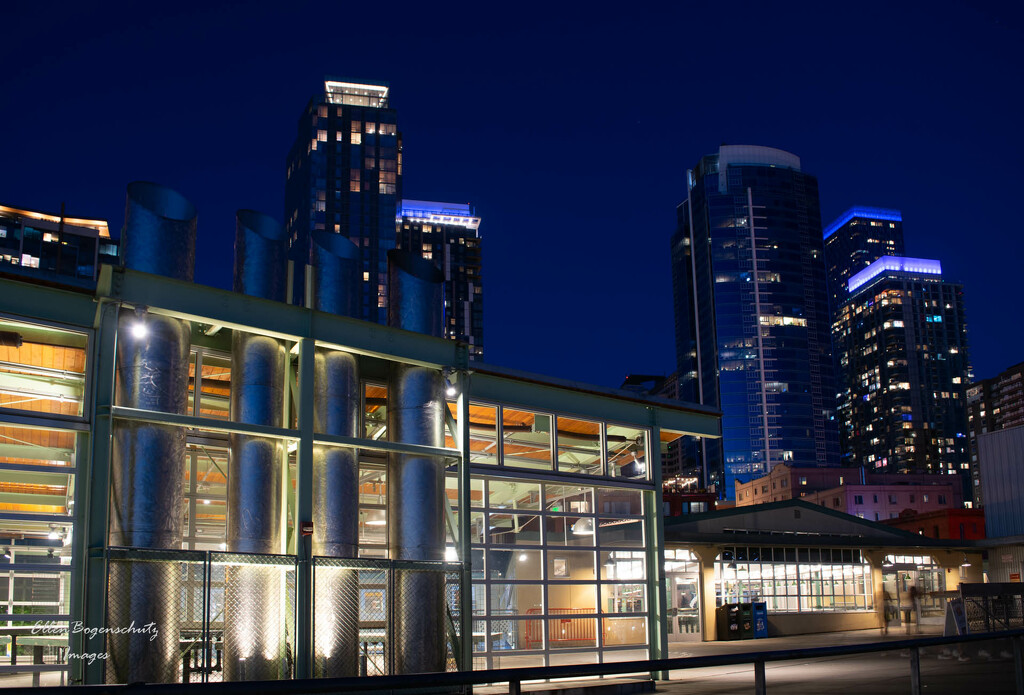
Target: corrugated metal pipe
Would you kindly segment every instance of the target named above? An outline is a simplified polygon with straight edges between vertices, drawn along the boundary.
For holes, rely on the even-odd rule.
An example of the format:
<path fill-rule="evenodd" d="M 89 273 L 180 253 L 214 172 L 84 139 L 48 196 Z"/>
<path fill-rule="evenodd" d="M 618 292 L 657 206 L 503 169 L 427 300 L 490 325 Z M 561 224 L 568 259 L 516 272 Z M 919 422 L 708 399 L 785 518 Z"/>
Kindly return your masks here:
<path fill-rule="evenodd" d="M 113 426 L 109 545 L 151 549 L 180 549 L 183 536 L 183 487 L 186 446 L 185 429 L 173 426 L 116 419 Z M 126 615 L 137 625 L 155 624 L 158 631 L 155 640 L 147 633 L 114 633 L 108 636 L 106 671 L 108 683 L 175 681 L 179 666 L 177 608 L 180 568 L 160 563 L 118 561 L 110 563 L 108 592 L 120 605 L 108 609 L 108 615 Z M 115 405 L 185 415 L 188 407 L 190 324 L 181 320 L 149 313 L 139 306 L 134 311 L 122 309 L 117 324 Z M 127 189 L 126 218 L 121 247 L 123 263 L 127 268 L 187 281 L 193 278 L 197 221 L 195 207 L 177 192 L 149 182 L 134 182 Z"/>
<path fill-rule="evenodd" d="M 277 567 L 252 564 L 228 565 L 225 577 L 224 679 L 229 680 L 268 680 L 288 676 L 282 615 L 282 574 Z M 282 506 L 286 449 L 282 439 L 231 433 L 227 498 L 227 547 L 229 552 L 275 554 L 282 552 Z M 235 422 L 283 428 L 286 352 L 283 341 L 273 337 L 235 330 L 232 335 L 231 416 Z M 287 236 L 283 227 L 270 217 L 250 210 L 239 210 L 236 216 L 234 290 L 246 295 L 281 302 L 286 300 Z"/>
<path fill-rule="evenodd" d="M 391 558 L 401 561 L 440 562 L 444 560 L 445 540 L 443 504 L 444 486 L 444 462 L 433 456 L 394 453 L 389 455 L 388 478 L 388 535 Z M 393 632 L 395 673 L 444 672 L 446 656 L 444 572 L 426 568 L 397 570 L 393 615 Z M 394 361 L 390 366 L 388 389 L 388 433 L 392 442 L 440 447 L 444 445 L 445 402 L 443 374 L 438 370 Z M 405 251 L 390 251 L 388 255 L 388 324 L 394 327 L 441 337 L 443 316 L 443 273 L 429 261 Z"/>
<path fill-rule="evenodd" d="M 358 549 L 358 453 L 357 449 L 316 445 L 314 449 L 313 470 L 313 523 L 312 554 L 317 557 L 356 558 Z M 356 570 L 319 565 L 316 572 L 315 673 L 318 677 L 337 677 L 358 675 L 358 586 Z M 339 350 L 319 348 L 315 351 L 314 428 L 319 433 L 354 437 L 358 435 L 360 400 L 359 364 L 356 355 Z M 313 308 L 319 311 L 353 317 L 357 314 L 359 258 L 356 245 L 338 233 L 314 232 L 312 236 Z"/>

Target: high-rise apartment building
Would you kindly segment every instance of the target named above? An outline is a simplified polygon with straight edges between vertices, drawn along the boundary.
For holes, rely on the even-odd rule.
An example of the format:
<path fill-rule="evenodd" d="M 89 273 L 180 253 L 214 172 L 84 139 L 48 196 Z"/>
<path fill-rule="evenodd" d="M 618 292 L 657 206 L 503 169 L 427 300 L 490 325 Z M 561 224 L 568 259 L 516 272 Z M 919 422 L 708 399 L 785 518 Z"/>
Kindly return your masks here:
<path fill-rule="evenodd" d="M 38 281 L 94 288 L 101 263 L 118 265 L 118 242 L 110 238 L 107 221 L 69 217 L 59 214 L 46 213 L 0 205 L 0 273 L 31 278 Z"/>
<path fill-rule="evenodd" d="M 843 450 L 849 464 L 880 472 L 965 474 L 968 467 L 967 408 L 966 390 L 970 377 L 962 286 L 942 279 L 941 264 L 937 260 L 884 256 L 848 279 L 848 300 L 839 308 L 834 325 L 834 341 L 840 367 L 839 415 Z"/>
<path fill-rule="evenodd" d="M 985 433 L 1024 425 L 1024 361 L 993 377 L 975 382 L 967 390 L 967 400 L 970 444 L 970 461 L 971 485 L 973 489 L 974 505 L 984 506 L 984 490 L 981 482 L 978 437 Z"/>
<path fill-rule="evenodd" d="M 444 274 L 444 336 L 468 343 L 470 359 L 483 360 L 483 296 L 481 254 L 480 220 L 469 205 L 411 200 L 400 201 L 396 225 L 396 247 L 419 254 L 439 267 Z"/>
<path fill-rule="evenodd" d="M 824 254 L 828 280 L 830 308 L 834 316 L 848 296 L 847 287 L 849 278 L 883 256 L 905 256 L 901 211 L 896 210 L 859 206 L 853 206 L 824 229 Z"/>
<path fill-rule="evenodd" d="M 802 467 L 838 465 L 838 439 L 834 415 L 835 385 L 830 347 L 828 302 L 816 178 L 802 171 L 799 157 L 777 149 L 757 146 L 722 146 L 716 154 L 705 156 L 688 175 L 687 198 L 678 206 L 678 226 L 671 243 L 680 397 L 722 409 L 722 442 L 702 441 L 707 483 L 721 485 L 731 499 L 735 480 L 745 481 L 764 474 L 781 461 Z"/>
<path fill-rule="evenodd" d="M 386 315 L 387 295 L 387 251 L 395 247 L 395 220 L 398 200 L 401 196 L 402 158 L 396 111 L 389 106 L 389 87 L 384 83 L 358 83 L 327 79 L 322 92 L 311 99 L 299 120 L 296 139 L 287 157 L 287 177 L 285 193 L 285 225 L 290 239 L 290 255 L 299 269 L 309 262 L 309 233 L 317 229 L 344 235 L 359 247 L 362 270 L 362 296 L 358 317 L 383 324 Z M 294 302 L 301 302 L 303 284 L 301 272 L 296 272 L 293 281 Z"/>

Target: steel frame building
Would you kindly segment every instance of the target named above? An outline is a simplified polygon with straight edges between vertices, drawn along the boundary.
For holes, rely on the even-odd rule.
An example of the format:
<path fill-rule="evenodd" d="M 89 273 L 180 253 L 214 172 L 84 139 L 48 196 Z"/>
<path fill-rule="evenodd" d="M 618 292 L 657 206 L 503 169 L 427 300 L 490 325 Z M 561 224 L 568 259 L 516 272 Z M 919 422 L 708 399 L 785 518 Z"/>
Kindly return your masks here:
<path fill-rule="evenodd" d="M 134 619 L 133 584 L 111 586 L 119 567 L 172 566 L 166 596 L 145 598 L 183 609 L 160 641 L 177 656 L 172 680 L 204 681 L 222 677 L 211 671 L 231 656 L 223 638 L 214 658 L 215 608 L 237 567 L 260 564 L 281 578 L 281 609 L 275 614 L 280 677 L 310 677 L 322 672 L 325 655 L 320 641 L 343 608 L 328 611 L 317 595 L 318 571 L 383 576 L 404 568 L 369 538 L 357 559 L 314 558 L 305 528 L 314 521 L 313 464 L 315 447 L 356 449 L 372 468 L 387 454 L 414 454 L 446 461 L 448 555 L 441 565 L 411 569 L 446 573 L 448 668 L 486 668 L 504 665 L 546 665 L 665 656 L 660 444 L 682 436 L 719 437 L 719 416 L 712 410 L 470 363 L 465 344 L 141 272 L 104 266 L 94 294 L 0 278 L 0 320 L 17 327 L 47 326 L 76 337 L 84 362 L 71 390 L 52 389 L 35 400 L 78 401 L 70 408 L 43 406 L 27 410 L 12 400 L 0 401 L 0 434 L 54 432 L 74 439 L 64 459 L 30 461 L 0 447 L 0 473 L 26 481 L 35 476 L 68 476 L 58 493 L 65 503 L 31 511 L 45 497 L 13 480 L 5 490 L 26 506 L 0 508 L 0 525 L 31 525 L 17 532 L 0 527 L 9 548 L 55 560 L 49 565 L 12 563 L 0 568 L 14 584 L 22 572 L 50 572 L 64 578 L 58 608 L 35 618 L 52 622 L 51 638 L 66 644 L 65 662 L 2 668 L 67 673 L 72 682 L 97 683 L 110 679 L 110 663 L 79 655 L 109 651 L 113 635 L 101 649 L 102 631 Z M 370 387 L 395 362 L 440 371 L 451 385 L 444 447 L 391 442 L 362 422 L 358 437 L 317 433 L 314 424 L 314 364 L 318 349 L 354 354 Z M 193 455 L 186 469 L 185 511 L 192 524 L 181 547 L 150 549 L 111 546 L 112 437 L 118 423 L 153 423 L 186 430 Z M 229 434 L 279 441 L 287 461 L 281 519 L 287 529 L 279 552 L 264 556 L 220 552 L 219 537 L 200 542 L 197 523 L 206 503 L 221 509 L 217 493 L 196 491 L 195 457 L 224 445 Z M 118 318 L 132 314 L 186 321 L 192 329 L 193 375 L 188 415 L 131 408 L 115 403 L 118 341 L 127 339 Z M 232 333 L 273 337 L 286 346 L 286 428 L 242 423 L 224 413 L 225 381 L 216 366 L 230 350 Z M 388 642 L 397 619 L 392 594 L 362 591 L 360 601 L 383 597 L 382 644 Z M 477 414 L 494 415 L 492 434 L 480 438 Z M 522 578 L 508 576 L 512 552 L 524 568 Z M 0 381 L 18 381 L 18 365 L 0 370 Z M 243 614 L 254 619 L 274 612 L 253 605 Z M 399 668 L 381 648 L 381 672 Z M 567 625 L 579 632 L 567 642 L 556 631 Z M 0 616 L 10 634 L 21 616 Z M 379 507 L 362 505 L 361 527 Z M 605 637 L 638 628 L 643 638 Z M 522 609 L 535 596 L 540 600 L 536 610 Z M 253 678 L 242 665 L 233 677 Z M 575 576 L 577 560 L 591 569 Z M 525 597 L 513 603 L 501 598 L 513 593 Z M 364 396 L 364 416 L 373 398 Z"/>

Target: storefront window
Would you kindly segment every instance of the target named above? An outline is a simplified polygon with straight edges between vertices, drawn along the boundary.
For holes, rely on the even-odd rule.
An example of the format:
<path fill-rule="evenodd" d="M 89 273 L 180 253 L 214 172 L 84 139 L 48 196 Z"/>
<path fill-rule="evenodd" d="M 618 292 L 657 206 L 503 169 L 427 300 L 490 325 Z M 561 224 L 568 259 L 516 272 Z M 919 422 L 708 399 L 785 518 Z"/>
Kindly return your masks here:
<path fill-rule="evenodd" d="M 765 601 L 769 612 L 827 612 L 873 610 L 873 593 L 870 566 L 857 549 L 742 547 L 725 548 L 715 563 L 716 604 Z"/>

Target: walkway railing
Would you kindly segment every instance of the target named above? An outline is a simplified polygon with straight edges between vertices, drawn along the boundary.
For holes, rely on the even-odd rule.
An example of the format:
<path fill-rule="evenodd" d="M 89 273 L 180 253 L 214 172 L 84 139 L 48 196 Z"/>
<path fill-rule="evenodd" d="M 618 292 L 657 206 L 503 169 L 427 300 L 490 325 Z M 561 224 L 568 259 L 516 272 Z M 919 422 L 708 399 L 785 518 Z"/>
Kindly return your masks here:
<path fill-rule="evenodd" d="M 766 663 L 866 654 L 898 650 L 910 651 L 910 695 L 922 695 L 920 655 L 924 648 L 997 640 L 1011 640 L 1016 694 L 1024 694 L 1024 630 L 1007 631 L 944 637 L 930 637 L 861 644 L 626 662 L 428 674 L 392 675 L 367 678 L 348 678 L 179 684 L 148 684 L 48 687 L 47 695 L 274 695 L 291 695 L 323 693 L 412 690 L 429 688 L 457 690 L 461 687 L 484 684 L 509 683 L 509 695 L 520 695 L 522 682 L 552 679 L 565 679 L 648 673 L 664 679 L 669 671 L 752 664 L 754 668 L 754 693 L 764 695 L 767 691 L 765 669 Z M 7 688 L 4 695 L 40 695 L 38 688 Z"/>

